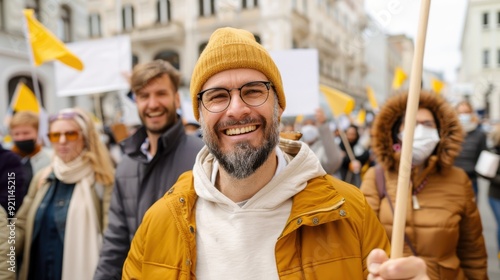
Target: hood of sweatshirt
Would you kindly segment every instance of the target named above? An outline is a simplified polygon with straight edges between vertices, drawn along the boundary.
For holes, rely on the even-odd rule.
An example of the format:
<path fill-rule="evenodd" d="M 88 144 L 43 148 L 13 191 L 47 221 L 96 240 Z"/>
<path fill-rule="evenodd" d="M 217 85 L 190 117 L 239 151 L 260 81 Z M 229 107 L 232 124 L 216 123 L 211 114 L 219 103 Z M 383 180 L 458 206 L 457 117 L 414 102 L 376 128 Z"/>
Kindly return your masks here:
<path fill-rule="evenodd" d="M 285 139 L 281 139 L 278 147 L 282 152 L 287 163 L 283 170 L 277 173 L 268 183 L 243 205 L 242 209 L 272 209 L 280 205 L 305 188 L 308 180 L 326 174 L 319 161 L 312 150 L 302 142 Z M 218 204 L 224 207 L 233 208 L 240 208 L 240 206 L 231 200 L 219 191 L 210 180 L 215 159 L 206 146 L 199 153 L 193 168 L 194 178 L 194 187 L 196 192 L 199 197 Z"/>

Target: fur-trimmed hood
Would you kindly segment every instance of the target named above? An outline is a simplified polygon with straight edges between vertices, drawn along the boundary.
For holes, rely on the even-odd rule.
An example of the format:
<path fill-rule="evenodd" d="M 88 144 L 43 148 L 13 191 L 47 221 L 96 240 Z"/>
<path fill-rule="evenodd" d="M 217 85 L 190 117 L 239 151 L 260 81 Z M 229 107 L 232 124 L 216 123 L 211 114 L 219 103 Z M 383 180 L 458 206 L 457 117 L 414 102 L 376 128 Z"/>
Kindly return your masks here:
<path fill-rule="evenodd" d="M 454 160 L 460 152 L 463 139 L 463 132 L 456 113 L 452 106 L 443 98 L 433 93 L 421 92 L 419 107 L 429 109 L 433 114 L 436 120 L 440 139 L 439 143 L 427 164 L 435 164 L 438 171 L 446 169 L 453 166 Z M 400 151 L 395 151 L 394 146 L 397 136 L 399 126 L 406 112 L 408 93 L 393 96 L 389 98 L 376 117 L 372 129 L 372 149 L 376 156 L 377 161 L 387 170 L 394 171 L 399 169 Z"/>

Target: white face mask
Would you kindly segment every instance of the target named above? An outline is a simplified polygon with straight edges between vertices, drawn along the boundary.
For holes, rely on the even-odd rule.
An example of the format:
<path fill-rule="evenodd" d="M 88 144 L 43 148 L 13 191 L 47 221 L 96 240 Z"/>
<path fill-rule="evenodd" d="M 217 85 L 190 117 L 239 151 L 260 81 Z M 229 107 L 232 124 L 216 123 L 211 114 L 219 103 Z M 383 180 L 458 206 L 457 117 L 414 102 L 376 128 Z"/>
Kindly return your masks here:
<path fill-rule="evenodd" d="M 302 136 L 301 140 L 306 143 L 309 144 L 313 143 L 319 136 L 319 132 L 317 127 L 313 125 L 304 125 L 301 129 Z"/>
<path fill-rule="evenodd" d="M 430 128 L 420 124 L 416 126 L 414 133 L 413 147 L 412 158 L 412 163 L 414 166 L 422 164 L 432 153 L 439 142 L 440 138 L 438 132 L 436 128 Z"/>
<path fill-rule="evenodd" d="M 462 125 L 466 125 L 470 123 L 471 123 L 472 119 L 472 115 L 468 113 L 461 113 L 458 115 L 459 119 L 459 120 Z"/>
<path fill-rule="evenodd" d="M 474 121 L 473 123 L 472 114 L 468 113 L 462 113 L 458 115 L 459 120 L 463 128 L 467 133 L 473 131 L 475 128 L 476 130 L 477 125 Z"/>

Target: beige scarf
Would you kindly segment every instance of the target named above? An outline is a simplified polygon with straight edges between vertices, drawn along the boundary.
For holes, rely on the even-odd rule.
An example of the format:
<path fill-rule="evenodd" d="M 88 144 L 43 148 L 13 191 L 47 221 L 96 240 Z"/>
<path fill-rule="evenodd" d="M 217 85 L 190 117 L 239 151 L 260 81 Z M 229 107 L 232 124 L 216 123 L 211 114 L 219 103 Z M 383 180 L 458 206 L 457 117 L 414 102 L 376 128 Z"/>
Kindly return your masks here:
<path fill-rule="evenodd" d="M 55 157 L 54 162 L 54 172 L 57 178 L 62 182 L 70 184 L 75 183 L 74 190 L 70 202 L 66 221 L 62 273 L 62 280 L 77 279 L 83 280 L 92 279 L 97 266 L 102 239 L 99 220 L 96 209 L 98 206 L 94 204 L 92 189 L 95 183 L 94 172 L 88 160 L 84 160 L 81 156 L 68 163 L 64 163 L 60 158 Z"/>

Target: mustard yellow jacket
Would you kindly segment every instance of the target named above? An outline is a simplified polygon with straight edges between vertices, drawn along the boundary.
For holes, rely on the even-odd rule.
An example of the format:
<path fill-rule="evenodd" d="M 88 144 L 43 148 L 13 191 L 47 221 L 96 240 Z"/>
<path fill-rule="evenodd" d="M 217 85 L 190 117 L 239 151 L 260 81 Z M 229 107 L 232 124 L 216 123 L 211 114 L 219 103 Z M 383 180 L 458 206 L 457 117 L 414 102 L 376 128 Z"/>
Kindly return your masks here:
<path fill-rule="evenodd" d="M 367 272 L 366 258 L 373 248 L 382 248 L 389 254 L 390 246 L 384 230 L 360 191 L 352 186 L 328 175 L 310 180 L 306 188 L 294 197 L 292 209 L 286 225 L 276 243 L 275 250 L 276 263 L 280 279 L 367 279 Z M 148 210 L 133 240 L 123 271 L 123 279 L 196 279 L 196 239 L 195 208 L 197 196 L 194 190 L 192 171 L 183 174 L 169 192 Z"/>

